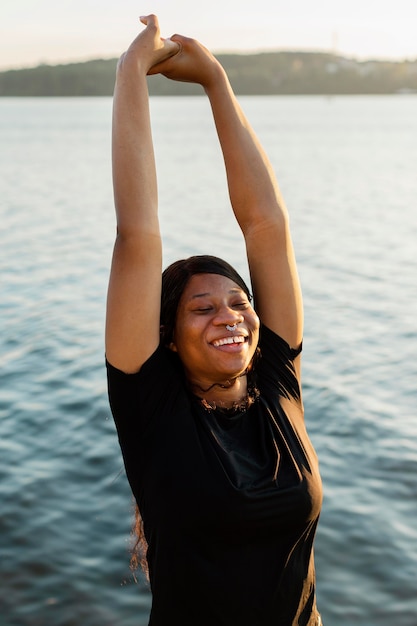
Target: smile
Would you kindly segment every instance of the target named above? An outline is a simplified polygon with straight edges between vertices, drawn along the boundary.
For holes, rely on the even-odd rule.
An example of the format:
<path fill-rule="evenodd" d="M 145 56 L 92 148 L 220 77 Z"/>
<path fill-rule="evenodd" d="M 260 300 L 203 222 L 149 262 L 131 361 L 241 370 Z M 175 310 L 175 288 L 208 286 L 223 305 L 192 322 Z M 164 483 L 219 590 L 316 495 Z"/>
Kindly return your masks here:
<path fill-rule="evenodd" d="M 224 345 L 233 344 L 240 344 L 245 342 L 246 338 L 242 335 L 238 335 L 238 336 L 223 338 L 213 341 L 212 345 L 215 347 L 219 347 Z"/>

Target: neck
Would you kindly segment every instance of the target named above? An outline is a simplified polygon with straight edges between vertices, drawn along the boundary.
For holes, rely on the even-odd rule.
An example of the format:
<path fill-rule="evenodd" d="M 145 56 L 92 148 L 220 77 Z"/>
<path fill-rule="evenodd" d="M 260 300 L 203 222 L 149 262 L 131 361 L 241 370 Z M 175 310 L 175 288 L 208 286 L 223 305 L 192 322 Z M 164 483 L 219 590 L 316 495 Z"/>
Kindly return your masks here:
<path fill-rule="evenodd" d="M 220 408 L 230 408 L 235 406 L 247 398 L 247 380 L 246 371 L 237 377 L 223 382 L 214 383 L 206 389 L 196 383 L 189 382 L 191 389 L 196 396 L 200 398 L 202 402 L 208 406 L 216 406 Z"/>

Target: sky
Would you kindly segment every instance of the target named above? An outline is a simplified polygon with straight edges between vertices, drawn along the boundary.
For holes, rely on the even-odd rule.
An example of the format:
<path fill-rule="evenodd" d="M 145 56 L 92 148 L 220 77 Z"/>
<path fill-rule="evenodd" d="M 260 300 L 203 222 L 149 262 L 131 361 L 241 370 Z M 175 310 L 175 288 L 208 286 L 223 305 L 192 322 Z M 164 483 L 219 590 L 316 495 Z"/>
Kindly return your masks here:
<path fill-rule="evenodd" d="M 250 52 L 284 50 L 329 51 L 360 59 L 417 59 L 417 5 L 415 0 L 399 0 L 388 2 L 381 0 L 257 0 L 214 0 L 207 2 L 195 0 L 3 0 L 0 10 L 0 70 L 34 66 L 42 63 L 55 64 L 99 58 L 119 57 L 142 27 L 139 22 L 139 16 L 154 13 L 158 15 L 162 36 L 167 37 L 176 32 L 196 38 L 214 52 Z"/>

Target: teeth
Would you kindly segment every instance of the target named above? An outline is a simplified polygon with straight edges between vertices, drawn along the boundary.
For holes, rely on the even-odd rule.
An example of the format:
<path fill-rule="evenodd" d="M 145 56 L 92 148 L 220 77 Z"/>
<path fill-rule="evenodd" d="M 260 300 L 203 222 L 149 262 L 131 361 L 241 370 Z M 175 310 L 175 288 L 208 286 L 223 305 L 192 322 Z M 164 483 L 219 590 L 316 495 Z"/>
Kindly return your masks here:
<path fill-rule="evenodd" d="M 243 343 L 246 339 L 242 336 L 235 336 L 233 337 L 229 337 L 220 339 L 213 342 L 213 346 L 217 347 L 228 344 L 239 343 Z"/>

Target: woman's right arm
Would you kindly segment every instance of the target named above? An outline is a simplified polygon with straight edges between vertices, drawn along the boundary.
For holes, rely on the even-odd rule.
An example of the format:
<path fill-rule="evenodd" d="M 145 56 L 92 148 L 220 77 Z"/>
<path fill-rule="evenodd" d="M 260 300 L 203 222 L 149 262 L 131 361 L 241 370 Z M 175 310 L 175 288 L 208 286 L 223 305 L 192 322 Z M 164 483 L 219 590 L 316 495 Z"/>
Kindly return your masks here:
<path fill-rule="evenodd" d="M 135 373 L 159 345 L 160 293 L 161 289 L 162 249 L 158 218 L 156 173 L 150 120 L 148 91 L 146 76 L 151 66 L 177 53 L 179 47 L 172 40 L 161 40 L 157 18 L 151 15 L 140 19 L 146 26 L 119 61 L 116 78 L 113 112 L 112 150 L 113 184 L 117 223 L 117 234 L 114 249 L 108 290 L 106 324 L 106 357 L 112 365 L 127 373 Z"/>

